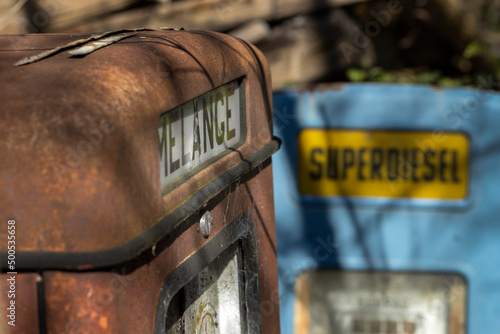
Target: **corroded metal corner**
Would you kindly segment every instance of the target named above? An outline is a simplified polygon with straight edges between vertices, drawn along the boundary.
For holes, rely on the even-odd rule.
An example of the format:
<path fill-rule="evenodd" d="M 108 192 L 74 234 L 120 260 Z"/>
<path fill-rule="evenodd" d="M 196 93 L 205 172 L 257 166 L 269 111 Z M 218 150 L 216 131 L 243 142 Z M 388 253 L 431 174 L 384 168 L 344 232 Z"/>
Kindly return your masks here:
<path fill-rule="evenodd" d="M 1 139 L 0 160 L 7 162 L 0 166 L 0 183 L 3 191 L 0 203 L 0 212 L 14 217 L 24 226 L 17 243 L 19 259 L 27 268 L 33 268 L 50 258 L 66 268 L 93 268 L 111 263 L 89 261 L 99 251 L 116 260 L 124 253 L 131 259 L 155 243 L 178 223 L 197 210 L 196 206 L 219 192 L 234 179 L 268 157 L 277 146 L 272 137 L 272 126 L 270 80 L 267 62 L 256 48 L 242 41 L 223 34 L 199 31 L 175 31 L 171 30 L 137 31 L 112 36 L 126 37 L 97 50 L 95 42 L 110 37 L 109 33 L 94 35 L 44 35 L 0 36 L 0 69 L 2 73 L 0 96 L 2 107 L 0 115 Z M 158 150 L 158 122 L 160 115 L 204 93 L 237 79 L 245 81 L 247 136 L 245 144 L 212 164 L 177 188 L 162 196 L 159 183 Z M 85 57 L 73 57 L 65 51 L 78 49 L 88 42 Z M 24 66 L 12 66 L 21 59 L 31 63 Z M 42 262 L 34 261 L 33 254 L 51 255 L 40 258 Z M 186 204 L 187 200 L 194 198 L 198 201 Z M 71 254 L 71 258 L 64 259 L 65 254 Z"/>

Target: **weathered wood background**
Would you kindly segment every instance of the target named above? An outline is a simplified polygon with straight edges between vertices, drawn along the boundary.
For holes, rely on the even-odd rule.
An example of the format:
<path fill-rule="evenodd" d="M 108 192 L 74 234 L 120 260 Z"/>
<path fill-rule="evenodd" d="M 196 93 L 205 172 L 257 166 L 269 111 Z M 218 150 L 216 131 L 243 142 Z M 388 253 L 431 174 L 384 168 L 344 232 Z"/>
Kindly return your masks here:
<path fill-rule="evenodd" d="M 473 65 L 464 63 L 463 59 L 453 59 L 454 55 L 461 53 L 470 41 L 485 35 L 467 0 L 397 0 L 379 1 L 355 0 L 143 0 L 0 0 L 0 33 L 14 34 L 49 32 L 98 32 L 128 28 L 148 27 L 153 28 L 163 27 L 212 30 L 226 32 L 255 44 L 264 52 L 270 62 L 273 76 L 273 88 L 278 89 L 291 84 L 316 82 L 326 80 L 341 80 L 346 70 L 351 67 L 368 68 L 376 65 L 387 68 L 429 66 L 462 71 Z M 489 36 L 493 41 L 498 36 Z"/>

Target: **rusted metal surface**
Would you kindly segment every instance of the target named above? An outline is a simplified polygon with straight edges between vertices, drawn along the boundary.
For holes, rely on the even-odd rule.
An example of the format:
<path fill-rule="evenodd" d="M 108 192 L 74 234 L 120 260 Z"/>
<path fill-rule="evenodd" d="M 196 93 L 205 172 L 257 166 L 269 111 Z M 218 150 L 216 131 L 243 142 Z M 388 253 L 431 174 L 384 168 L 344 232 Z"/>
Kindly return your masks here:
<path fill-rule="evenodd" d="M 66 44 L 57 46 L 52 49 L 44 51 L 40 53 L 23 58 L 16 62 L 13 66 L 20 66 L 30 64 L 42 60 L 65 50 L 69 50 L 69 54 L 78 56 L 85 55 L 103 47 L 128 37 L 135 35 L 136 32 L 141 31 L 154 31 L 156 29 L 140 28 L 134 29 L 123 29 L 96 34 L 89 37 L 73 41 Z M 162 27 L 156 30 L 176 30 L 171 28 Z M 70 49 L 83 45 L 83 47 L 75 50 Z"/>
<path fill-rule="evenodd" d="M 270 89 L 258 82 L 269 82 L 269 73 L 266 61 L 257 49 L 243 42 L 222 34 L 194 31 L 144 31 L 83 58 L 70 58 L 64 53 L 58 53 L 42 61 L 19 67 L 12 66 L 17 60 L 85 38 L 89 35 L 29 35 L 0 37 L 2 82 L 0 96 L 2 102 L 0 150 L 0 159 L 10 162 L 0 166 L 0 185 L 5 191 L 0 202 L 0 212 L 14 217 L 24 225 L 17 243 L 18 252 L 93 252 L 122 245 L 145 231 L 195 193 L 203 184 L 246 159 L 271 140 Z M 156 127 L 160 114 L 207 91 L 239 77 L 247 79 L 246 96 L 250 96 L 247 108 L 247 138 L 245 144 L 164 197 L 160 195 Z"/>
<path fill-rule="evenodd" d="M 243 214 L 249 215 L 254 223 L 258 242 L 258 285 L 262 333 L 279 333 L 279 309 L 271 161 L 269 147 L 273 148 L 272 135 L 270 76 L 267 63 L 259 51 L 249 44 L 222 34 L 194 31 L 138 31 L 136 35 L 112 44 L 82 58 L 71 57 L 64 51 L 88 41 L 89 35 L 40 35 L 0 36 L 0 70 L 3 74 L 0 95 L 2 106 L 0 114 L 0 159 L 9 163 L 0 165 L 0 187 L 5 190 L 0 197 L 0 210 L 5 220 L 15 218 L 19 228 L 16 235 L 17 267 L 20 271 L 39 270 L 43 279 L 41 285 L 43 310 L 33 308 L 26 311 L 34 320 L 42 311 L 48 333 L 153 333 L 158 300 L 163 282 L 186 259 L 194 256 L 203 258 L 203 247 L 230 223 Z M 244 143 L 165 195 L 161 195 L 158 156 L 158 122 L 161 114 L 216 87 L 241 78 L 245 81 L 246 111 L 246 139 Z M 207 210 L 213 218 L 210 234 L 202 233 L 198 221 Z M 27 305 L 37 306 L 36 290 L 26 288 Z M 92 265 L 99 254 L 106 254 L 111 262 L 102 267 Z M 13 67 L 22 58 L 40 60 L 23 66 Z M 32 320 L 26 333 L 36 333 L 39 324 Z M 60 47 L 41 60 L 32 56 Z M 69 266 L 60 269 L 59 259 Z M 136 248 L 125 247 L 136 240 Z M 0 239 L 6 238 L 5 231 L 0 231 Z"/>
<path fill-rule="evenodd" d="M 296 333 L 308 333 L 310 330 L 310 314 L 309 310 L 310 300 L 309 285 L 309 281 L 306 275 L 302 275 L 297 278 L 296 284 L 296 296 L 294 304 L 295 312 L 298 316 L 294 317 L 295 322 L 294 327 Z"/>
<path fill-rule="evenodd" d="M 30 64 L 34 62 L 39 61 L 46 58 L 56 54 L 64 50 L 70 49 L 77 46 L 84 44 L 88 42 L 97 40 L 108 36 L 116 32 L 105 32 L 99 34 L 93 35 L 87 38 L 76 40 L 64 45 L 61 45 L 49 50 L 44 51 L 40 53 L 30 56 L 21 59 L 14 64 L 14 66 L 20 66 Z"/>
<path fill-rule="evenodd" d="M 466 320 L 467 308 L 466 301 L 467 303 L 467 290 L 466 286 L 462 285 L 452 285 L 448 288 L 450 289 L 448 296 L 448 304 L 450 307 L 448 323 L 449 323 L 448 334 L 465 334 L 467 330 L 465 330 L 467 322 Z"/>
<path fill-rule="evenodd" d="M 243 213 L 249 213 L 256 226 L 258 240 L 259 278 L 259 290 L 261 309 L 261 333 L 279 333 L 279 302 L 276 298 L 278 290 L 275 251 L 274 227 L 272 223 L 273 205 L 268 196 L 272 190 L 265 186 L 272 179 L 272 172 L 269 164 L 257 175 L 246 181 L 234 184 L 222 194 L 207 204 L 207 208 L 214 218 L 212 232 L 208 240 L 204 238 L 197 224 L 193 224 L 171 244 L 167 250 L 159 253 L 147 266 L 143 266 L 127 275 L 119 275 L 113 272 L 87 272 L 83 273 L 51 272 L 44 273 L 44 290 L 48 329 L 48 332 L 60 333 L 70 329 L 84 333 L 153 333 L 154 327 L 156 306 L 160 289 L 165 278 L 174 271 L 176 267 L 214 237 L 225 225 Z M 202 217 L 203 211 L 193 218 L 193 222 Z"/>
<path fill-rule="evenodd" d="M 16 334 L 20 333 L 27 334 L 39 334 L 39 312 L 38 308 L 37 287 L 39 279 L 39 275 L 34 273 L 26 273 L 16 275 L 0 274 L 0 307 L 2 311 L 0 325 L 0 333 L 5 334 Z M 11 289 L 7 280 L 13 276 L 15 276 L 15 294 L 14 298 L 9 298 L 8 293 Z M 11 314 L 9 309 L 11 299 L 15 302 L 14 306 L 15 318 L 7 317 Z M 12 320 L 16 320 L 12 323 L 16 326 L 8 325 Z"/>

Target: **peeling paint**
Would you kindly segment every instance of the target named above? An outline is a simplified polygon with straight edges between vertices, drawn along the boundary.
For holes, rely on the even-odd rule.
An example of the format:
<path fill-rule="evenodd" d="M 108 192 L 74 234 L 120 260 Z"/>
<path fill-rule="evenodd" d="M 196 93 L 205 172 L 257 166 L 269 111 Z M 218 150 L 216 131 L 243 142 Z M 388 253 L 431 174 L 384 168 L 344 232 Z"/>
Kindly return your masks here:
<path fill-rule="evenodd" d="M 83 54 L 87 54 L 105 46 L 113 43 L 121 39 L 129 37 L 135 34 L 130 35 L 126 33 L 135 33 L 141 31 L 170 30 L 174 30 L 176 29 L 163 27 L 158 29 L 141 28 L 129 29 L 123 29 L 115 31 L 110 31 L 99 34 L 96 34 L 84 39 L 80 39 L 59 47 L 28 57 L 23 58 L 14 64 L 14 66 L 20 66 L 30 64 L 44 59 L 63 51 L 68 50 L 92 41 L 98 41 L 89 45 L 90 46 L 79 48 L 80 52 L 91 51 Z M 121 38 L 115 39 L 119 36 L 115 36 L 108 38 L 104 38 L 113 35 L 119 34 L 122 33 Z M 82 55 L 82 53 L 74 53 L 69 52 L 73 55 Z M 184 30 L 182 27 L 178 30 Z"/>
<path fill-rule="evenodd" d="M 123 39 L 136 35 L 135 31 L 134 33 L 125 33 L 120 35 L 103 38 L 83 46 L 77 49 L 68 52 L 73 56 L 83 56 L 91 53 L 99 49 L 109 45 L 117 42 Z"/>

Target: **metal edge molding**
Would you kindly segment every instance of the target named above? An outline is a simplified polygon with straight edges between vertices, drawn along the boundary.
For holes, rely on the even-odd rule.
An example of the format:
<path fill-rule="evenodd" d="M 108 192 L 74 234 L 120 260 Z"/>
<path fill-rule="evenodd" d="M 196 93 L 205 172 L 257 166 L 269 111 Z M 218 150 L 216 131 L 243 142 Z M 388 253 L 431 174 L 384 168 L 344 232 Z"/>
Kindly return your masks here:
<path fill-rule="evenodd" d="M 117 247 L 93 252 L 79 252 L 75 253 L 65 252 L 16 252 L 16 268 L 18 272 L 46 270 L 86 271 L 109 268 L 121 265 L 136 259 L 144 252 L 173 232 L 177 226 L 195 212 L 207 201 L 221 191 L 233 181 L 248 172 L 268 158 L 280 148 L 281 140 L 275 137 L 253 154 L 234 167 L 220 174 L 202 187 L 196 193 L 150 228 L 126 243 Z M 1 272 L 7 272 L 7 251 L 0 254 Z"/>

